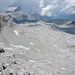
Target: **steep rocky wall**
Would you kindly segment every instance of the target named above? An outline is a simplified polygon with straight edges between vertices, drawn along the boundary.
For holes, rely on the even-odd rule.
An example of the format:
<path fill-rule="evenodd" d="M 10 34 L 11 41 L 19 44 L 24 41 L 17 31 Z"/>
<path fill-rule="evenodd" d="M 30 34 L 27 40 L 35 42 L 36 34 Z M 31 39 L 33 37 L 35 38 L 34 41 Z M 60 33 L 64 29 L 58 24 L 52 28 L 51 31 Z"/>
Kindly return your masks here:
<path fill-rule="evenodd" d="M 0 14 L 0 33 L 2 29 L 6 26 L 11 24 L 12 23 L 12 19 L 10 15 L 4 14 Z"/>

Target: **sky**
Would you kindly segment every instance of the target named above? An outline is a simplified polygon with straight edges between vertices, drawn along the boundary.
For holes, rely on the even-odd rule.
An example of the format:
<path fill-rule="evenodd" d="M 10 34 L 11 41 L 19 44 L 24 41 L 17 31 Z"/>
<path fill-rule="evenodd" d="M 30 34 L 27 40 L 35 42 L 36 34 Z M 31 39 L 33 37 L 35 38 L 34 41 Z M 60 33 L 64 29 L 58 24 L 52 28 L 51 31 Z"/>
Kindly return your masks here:
<path fill-rule="evenodd" d="M 75 0 L 0 0 L 0 12 L 5 12 L 9 9 L 11 9 L 8 7 L 20 7 L 21 9 L 21 11 L 28 13 L 32 13 L 30 14 L 36 13 L 42 15 L 40 16 L 45 16 L 43 15 L 48 16 L 56 16 L 60 14 L 64 14 L 68 15 L 69 14 L 70 15 L 75 14 Z"/>

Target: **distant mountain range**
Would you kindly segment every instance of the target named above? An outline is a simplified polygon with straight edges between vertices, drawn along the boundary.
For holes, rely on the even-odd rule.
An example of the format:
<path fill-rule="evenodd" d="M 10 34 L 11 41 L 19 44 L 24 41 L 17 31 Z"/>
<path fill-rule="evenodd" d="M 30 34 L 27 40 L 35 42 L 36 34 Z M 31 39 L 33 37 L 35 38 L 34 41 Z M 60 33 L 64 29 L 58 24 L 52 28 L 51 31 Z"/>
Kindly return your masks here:
<path fill-rule="evenodd" d="M 32 13 L 34 14 L 21 12 L 21 8 L 19 7 L 12 7 L 8 8 L 11 9 L 6 12 L 7 13 L 11 13 L 11 15 L 14 20 L 14 21 L 19 23 L 20 22 L 26 22 L 24 21 L 28 22 L 26 21 L 30 22 L 28 21 L 32 22 L 31 21 L 35 22 L 41 20 L 41 21 L 50 22 L 58 21 L 62 21 L 62 22 L 66 20 L 74 20 L 75 22 L 75 14 L 72 15 L 60 14 L 56 16 L 41 16 L 40 14 Z"/>
<path fill-rule="evenodd" d="M 66 22 L 70 20 L 75 21 L 75 15 L 67 15 L 63 14 L 58 16 L 50 16 L 52 17 L 48 16 L 42 16 L 39 14 L 35 14 L 37 13 L 33 14 L 27 13 L 20 11 L 21 10 L 20 7 L 16 8 L 17 7 L 9 7 L 11 8 L 8 8 L 12 10 L 8 10 L 5 14 L 10 16 L 15 23 L 19 23 L 30 22 L 35 22 L 39 21 L 50 22 L 54 22 L 59 24 L 62 23 Z M 64 16 L 63 17 L 63 15 L 64 15 Z"/>

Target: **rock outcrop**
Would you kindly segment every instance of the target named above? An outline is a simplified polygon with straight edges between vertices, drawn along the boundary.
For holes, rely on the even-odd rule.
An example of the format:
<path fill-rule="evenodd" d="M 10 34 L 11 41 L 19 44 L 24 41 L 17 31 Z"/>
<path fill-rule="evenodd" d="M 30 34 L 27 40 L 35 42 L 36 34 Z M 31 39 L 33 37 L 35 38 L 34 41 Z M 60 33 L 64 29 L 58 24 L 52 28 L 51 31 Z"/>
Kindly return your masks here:
<path fill-rule="evenodd" d="M 2 53 L 6 51 L 2 48 L 0 48 L 0 53 Z"/>

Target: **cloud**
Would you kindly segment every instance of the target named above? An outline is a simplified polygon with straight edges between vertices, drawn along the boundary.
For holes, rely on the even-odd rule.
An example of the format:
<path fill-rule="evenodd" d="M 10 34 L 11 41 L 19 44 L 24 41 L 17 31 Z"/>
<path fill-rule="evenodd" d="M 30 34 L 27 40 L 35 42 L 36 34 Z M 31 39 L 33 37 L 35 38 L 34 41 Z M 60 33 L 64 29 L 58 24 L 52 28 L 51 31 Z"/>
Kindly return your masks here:
<path fill-rule="evenodd" d="M 38 13 L 40 8 L 39 7 L 39 1 L 37 0 L 19 0 L 13 5 L 18 6 L 22 9 L 20 10 L 27 13 L 34 13 L 38 11 Z"/>
<path fill-rule="evenodd" d="M 45 7 L 44 4 L 44 0 L 43 3 L 43 7 L 41 9 L 40 15 L 45 16 L 43 15 L 48 16 L 53 16 L 54 14 L 54 12 L 53 14 L 54 10 L 57 6 L 57 0 L 52 0 L 54 1 L 51 0 L 49 1 L 51 2 L 47 1 L 49 2 L 46 2 L 50 4 L 48 5 L 45 4 Z"/>
<path fill-rule="evenodd" d="M 17 0 L 0 0 L 0 12 L 4 12 L 7 11 L 8 7 L 14 4 Z"/>
<path fill-rule="evenodd" d="M 59 10 L 63 13 L 68 14 L 75 14 L 75 0 L 65 0 L 61 10 Z"/>
<path fill-rule="evenodd" d="M 42 8 L 44 5 L 44 0 L 41 0 L 39 3 L 39 7 Z"/>
<path fill-rule="evenodd" d="M 11 6 L 16 7 L 16 6 L 21 8 L 21 11 L 28 12 L 26 13 L 34 11 L 34 9 L 35 9 L 39 10 L 38 6 L 39 8 L 39 1 L 37 0 L 0 0 L 0 12 L 6 12 L 9 8 Z"/>
<path fill-rule="evenodd" d="M 53 4 L 57 4 L 58 0 L 52 0 L 51 4 L 52 3 Z"/>
<path fill-rule="evenodd" d="M 64 14 L 75 14 L 75 0 L 44 0 L 43 3 L 43 7 L 41 8 L 41 12 L 39 13 L 43 16 L 44 15 L 50 16 Z"/>
<path fill-rule="evenodd" d="M 38 13 L 42 15 L 42 16 L 45 15 L 50 16 L 64 14 L 75 14 L 75 0 L 0 0 L 0 12 L 5 12 L 9 9 L 11 9 L 9 7 L 11 6 L 16 7 L 20 7 L 21 9 L 21 11 L 29 13 Z"/>
<path fill-rule="evenodd" d="M 48 16 L 52 16 L 52 10 L 56 7 L 52 5 L 47 5 L 47 6 L 42 8 L 41 15 L 44 16 L 44 15 Z"/>

